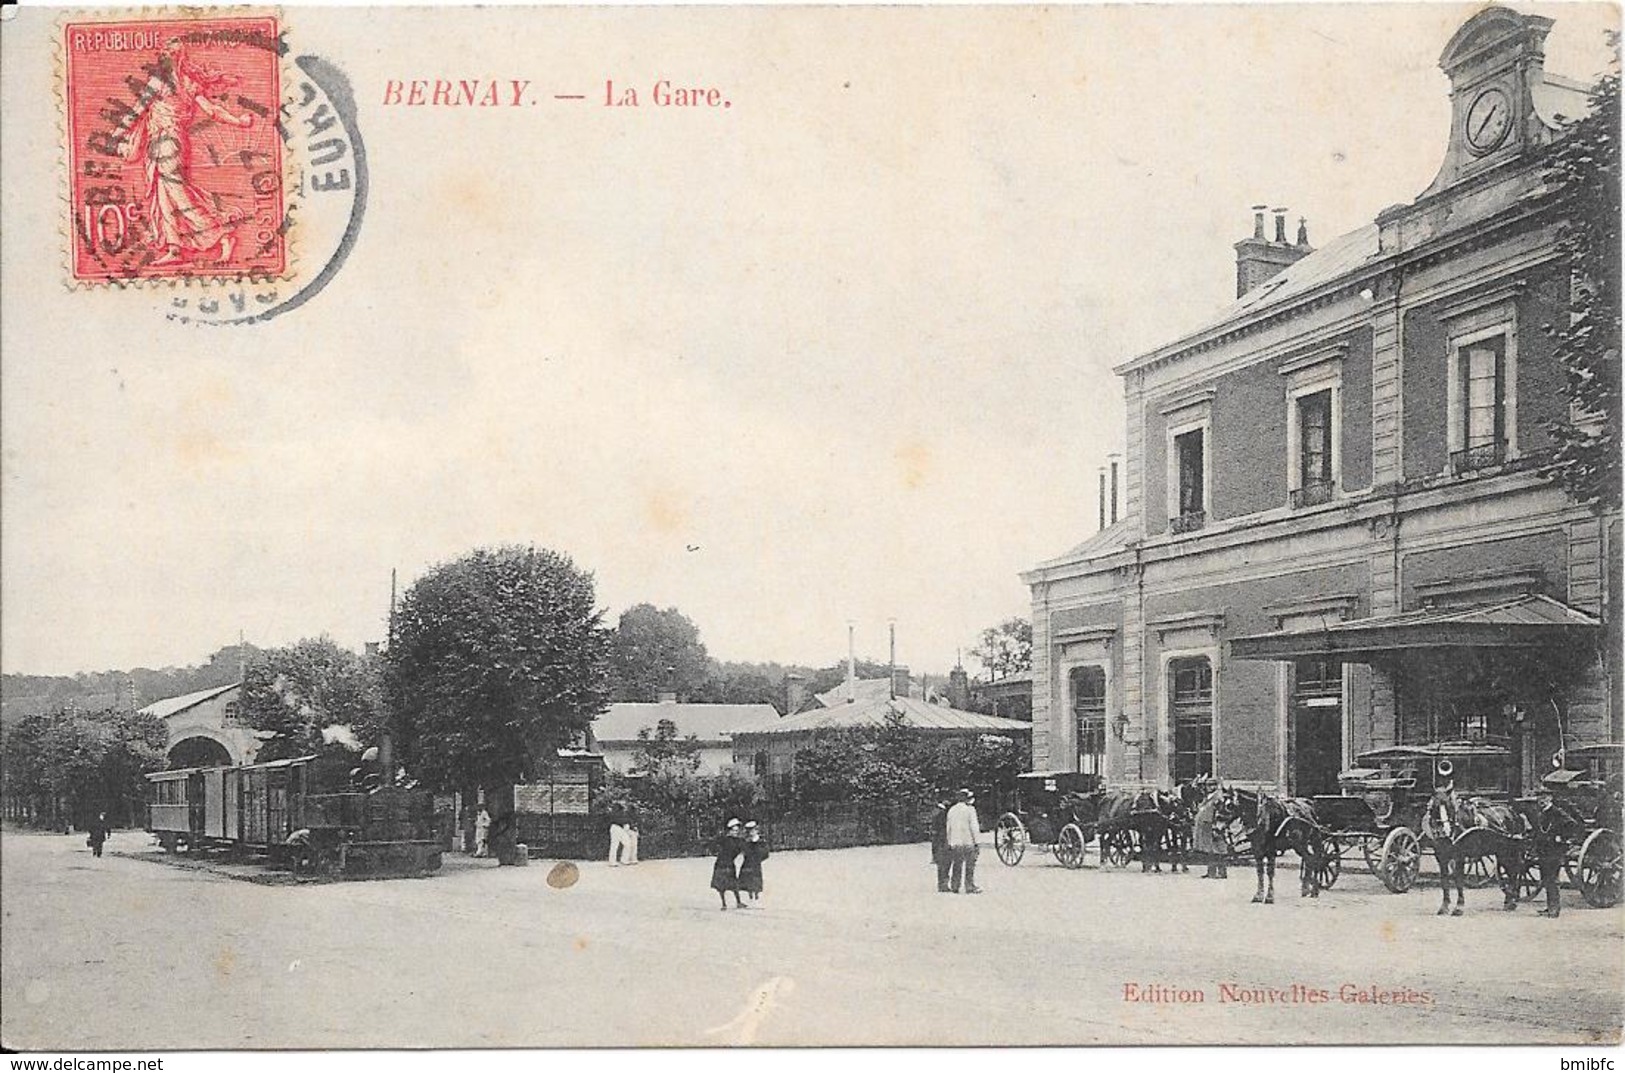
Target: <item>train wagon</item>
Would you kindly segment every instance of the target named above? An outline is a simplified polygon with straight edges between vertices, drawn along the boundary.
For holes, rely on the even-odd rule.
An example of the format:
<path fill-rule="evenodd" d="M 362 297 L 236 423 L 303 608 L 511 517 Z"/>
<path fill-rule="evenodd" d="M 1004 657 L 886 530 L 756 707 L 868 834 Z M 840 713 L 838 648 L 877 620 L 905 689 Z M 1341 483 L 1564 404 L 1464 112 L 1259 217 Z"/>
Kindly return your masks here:
<path fill-rule="evenodd" d="M 348 876 L 425 874 L 440 868 L 442 849 L 436 833 L 432 794 L 387 786 L 360 789 L 343 770 L 312 755 L 258 764 L 170 770 L 149 774 L 149 830 L 169 853 L 224 849 L 302 871 Z"/>

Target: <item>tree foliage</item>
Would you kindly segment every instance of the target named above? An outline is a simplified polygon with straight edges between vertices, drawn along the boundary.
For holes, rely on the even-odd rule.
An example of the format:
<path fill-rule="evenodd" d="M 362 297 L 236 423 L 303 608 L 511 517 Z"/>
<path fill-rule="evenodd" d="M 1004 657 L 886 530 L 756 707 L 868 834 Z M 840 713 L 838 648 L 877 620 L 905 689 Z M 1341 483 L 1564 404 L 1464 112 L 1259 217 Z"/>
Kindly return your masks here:
<path fill-rule="evenodd" d="M 1025 744 L 997 735 L 943 738 L 922 734 L 894 712 L 882 726 L 846 728 L 822 732 L 795 754 L 794 798 L 798 804 L 853 802 L 868 806 L 925 804 L 936 792 L 965 787 L 986 791 L 1009 788 L 1017 774 L 1026 769 L 1030 758 Z"/>
<path fill-rule="evenodd" d="M 652 733 L 649 727 L 641 728 L 637 733 L 638 745 L 633 754 L 631 771 L 635 774 L 696 773 L 702 761 L 699 741 L 695 735 L 678 738 L 678 729 L 674 721 L 664 718 L 659 720 Z"/>
<path fill-rule="evenodd" d="M 1614 35 L 1615 69 L 1592 87 L 1590 114 L 1574 122 L 1548 150 L 1546 176 L 1561 218 L 1558 242 L 1573 272 L 1568 323 L 1545 327 L 1555 341 L 1554 354 L 1564 371 L 1572 420 L 1557 420 L 1546 425 L 1555 450 L 1545 470 L 1578 501 L 1599 509 L 1617 509 L 1621 503 L 1621 459 L 1625 444 L 1621 436 L 1621 364 L 1620 123 L 1618 38 Z"/>
<path fill-rule="evenodd" d="M 971 653 L 991 678 L 996 679 L 1030 670 L 1032 665 L 1032 628 L 1029 620 L 1018 618 L 1010 618 L 982 631 L 978 644 Z"/>
<path fill-rule="evenodd" d="M 696 625 L 675 607 L 661 609 L 644 602 L 622 612 L 613 636 L 611 660 L 611 694 L 616 701 L 654 701 L 662 691 L 675 691 L 681 699 L 693 697 L 702 691 L 710 678 L 711 664 Z"/>
<path fill-rule="evenodd" d="M 81 816 L 91 811 L 108 809 L 123 801 L 140 800 L 145 794 L 144 774 L 164 768 L 168 729 L 161 718 L 134 711 L 110 709 L 92 713 L 67 708 L 25 717 L 6 730 L 0 761 L 8 795 L 18 799 L 66 803 Z"/>
<path fill-rule="evenodd" d="M 608 634 L 595 607 L 593 578 L 564 556 L 548 550 L 509 546 L 475 551 L 457 561 L 437 566 L 408 589 L 397 611 L 395 631 L 385 661 L 385 697 L 402 762 L 426 785 L 444 789 L 502 785 L 532 778 L 556 753 L 583 733 L 607 701 Z"/>
<path fill-rule="evenodd" d="M 360 746 L 376 744 L 382 728 L 381 660 L 375 656 L 360 655 L 343 648 L 324 636 L 261 652 L 247 666 L 241 700 L 241 716 L 251 727 L 276 734 L 261 746 L 257 759 L 271 760 L 319 752 L 325 743 L 323 730 L 343 726 Z"/>

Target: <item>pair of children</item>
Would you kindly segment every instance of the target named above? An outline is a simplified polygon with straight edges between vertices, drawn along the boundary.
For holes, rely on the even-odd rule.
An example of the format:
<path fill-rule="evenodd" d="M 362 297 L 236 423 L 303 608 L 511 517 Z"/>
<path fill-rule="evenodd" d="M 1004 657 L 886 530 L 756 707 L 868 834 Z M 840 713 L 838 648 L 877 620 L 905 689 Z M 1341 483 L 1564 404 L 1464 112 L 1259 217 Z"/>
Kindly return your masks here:
<path fill-rule="evenodd" d="M 733 893 L 736 908 L 746 908 L 740 891 L 749 892 L 752 901 L 758 901 L 763 888 L 762 862 L 769 856 L 769 848 L 754 820 L 744 824 L 736 818 L 730 818 L 724 831 L 718 838 L 715 845 L 716 855 L 710 887 L 718 893 L 723 912 L 727 909 L 727 893 Z"/>

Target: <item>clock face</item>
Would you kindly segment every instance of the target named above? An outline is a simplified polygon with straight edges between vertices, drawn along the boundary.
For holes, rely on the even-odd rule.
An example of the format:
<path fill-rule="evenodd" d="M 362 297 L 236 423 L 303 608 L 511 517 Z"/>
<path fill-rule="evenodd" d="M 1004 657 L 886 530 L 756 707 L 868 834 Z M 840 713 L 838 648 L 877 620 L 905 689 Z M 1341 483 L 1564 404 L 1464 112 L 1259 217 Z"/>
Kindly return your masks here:
<path fill-rule="evenodd" d="M 1468 145 L 1475 153 L 1484 154 L 1498 147 L 1506 137 L 1511 125 L 1511 103 L 1506 93 L 1499 88 L 1489 88 L 1480 93 L 1469 107 L 1466 118 L 1465 133 Z"/>

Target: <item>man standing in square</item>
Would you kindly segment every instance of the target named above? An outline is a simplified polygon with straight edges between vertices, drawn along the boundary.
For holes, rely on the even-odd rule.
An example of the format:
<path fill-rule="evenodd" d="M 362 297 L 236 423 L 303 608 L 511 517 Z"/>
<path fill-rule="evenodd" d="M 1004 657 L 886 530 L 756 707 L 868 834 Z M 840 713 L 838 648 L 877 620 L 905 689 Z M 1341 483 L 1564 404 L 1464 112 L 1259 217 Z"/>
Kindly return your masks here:
<path fill-rule="evenodd" d="M 957 792 L 957 801 L 948 811 L 946 819 L 946 837 L 950 859 L 950 886 L 953 892 L 959 893 L 962 886 L 966 894 L 979 894 L 982 890 L 975 884 L 975 868 L 981 831 L 974 807 L 974 796 L 967 788 Z"/>

